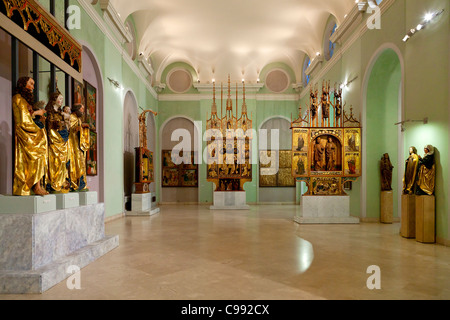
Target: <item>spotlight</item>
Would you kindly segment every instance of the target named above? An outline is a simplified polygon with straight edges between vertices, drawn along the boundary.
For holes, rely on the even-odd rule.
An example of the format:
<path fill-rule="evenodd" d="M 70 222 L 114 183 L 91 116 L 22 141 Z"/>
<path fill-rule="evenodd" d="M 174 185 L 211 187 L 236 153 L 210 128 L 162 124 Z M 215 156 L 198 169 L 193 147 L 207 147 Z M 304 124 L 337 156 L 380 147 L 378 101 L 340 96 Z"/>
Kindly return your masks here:
<path fill-rule="evenodd" d="M 427 13 L 425 16 L 423 21 L 417 25 L 417 27 L 412 29 L 406 34 L 402 40 L 405 42 L 409 40 L 413 35 L 423 29 L 425 29 L 426 25 L 428 24 L 434 19 L 444 12 L 444 9 L 440 10 L 433 13 Z"/>

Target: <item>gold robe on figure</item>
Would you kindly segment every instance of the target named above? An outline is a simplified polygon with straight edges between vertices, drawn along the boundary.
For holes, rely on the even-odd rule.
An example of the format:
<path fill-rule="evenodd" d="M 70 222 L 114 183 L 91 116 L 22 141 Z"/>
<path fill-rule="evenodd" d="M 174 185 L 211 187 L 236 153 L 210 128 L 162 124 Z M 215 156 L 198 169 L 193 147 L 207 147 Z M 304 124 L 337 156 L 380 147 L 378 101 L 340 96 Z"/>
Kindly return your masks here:
<path fill-rule="evenodd" d="M 63 119 L 62 115 L 56 113 L 47 115 L 49 116 L 48 123 L 58 123 L 57 128 L 48 128 L 47 132 L 49 143 L 48 150 L 49 156 L 48 177 L 47 181 L 51 186 L 53 192 L 61 192 L 66 193 L 69 191 L 69 187 L 66 182 L 68 177 L 67 163 L 69 159 L 68 141 L 65 141 L 64 139 L 58 131 L 61 129 L 60 123 L 62 123 Z"/>
<path fill-rule="evenodd" d="M 86 153 L 89 149 L 90 145 L 89 133 L 87 129 L 82 128 L 82 123 L 80 118 L 73 112 L 70 117 L 69 149 L 70 167 L 70 171 L 71 187 L 75 190 L 79 190 L 80 184 L 80 180 L 83 176 L 86 183 Z"/>
<path fill-rule="evenodd" d="M 13 97 L 12 102 L 13 112 L 15 127 L 15 165 L 14 172 L 13 195 L 24 196 L 30 195 L 30 191 L 34 185 L 42 179 L 46 171 L 47 159 L 47 140 L 45 130 L 38 127 L 33 120 L 28 108 L 28 102 L 20 95 L 18 94 Z"/>
<path fill-rule="evenodd" d="M 415 191 L 414 188 L 416 181 L 417 168 L 418 166 L 419 161 L 419 157 L 418 155 L 413 153 L 410 156 L 406 161 L 406 165 L 404 177 L 403 182 L 403 193 L 406 194 L 414 194 Z"/>

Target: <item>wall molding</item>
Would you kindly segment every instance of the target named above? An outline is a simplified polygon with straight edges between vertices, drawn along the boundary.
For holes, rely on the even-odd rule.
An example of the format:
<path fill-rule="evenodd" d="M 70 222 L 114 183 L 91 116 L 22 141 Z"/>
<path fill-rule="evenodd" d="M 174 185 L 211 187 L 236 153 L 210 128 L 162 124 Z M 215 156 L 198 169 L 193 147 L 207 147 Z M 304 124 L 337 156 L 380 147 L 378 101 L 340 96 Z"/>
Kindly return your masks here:
<path fill-rule="evenodd" d="M 125 50 L 115 37 L 107 26 L 105 22 L 102 18 L 93 7 L 90 2 L 90 0 L 78 0 L 80 4 L 88 15 L 97 26 L 104 35 L 108 38 L 118 51 L 122 54 L 122 58 L 136 75 L 146 86 L 151 95 L 156 99 L 158 99 L 158 95 L 154 89 L 151 84 L 142 73 L 137 65 L 125 51 Z"/>
<path fill-rule="evenodd" d="M 323 66 L 315 76 L 316 80 L 317 79 L 323 78 L 342 58 L 345 53 L 351 48 L 353 44 L 365 34 L 369 29 L 366 23 L 362 23 L 344 43 L 343 41 L 342 47 L 337 50 L 331 59 L 324 64 L 322 64 Z M 396 0 L 384 0 L 380 5 L 381 16 L 389 9 Z M 304 88 L 300 94 L 300 99 L 304 98 L 307 95 L 309 95 L 309 88 Z M 358 8 L 358 4 L 354 6 Z M 352 19 L 348 15 L 347 18 Z M 313 82 L 314 78 L 310 81 Z M 354 9 L 353 7 L 352 13 Z"/>
<path fill-rule="evenodd" d="M 299 94 L 257 94 L 253 93 L 247 94 L 246 92 L 245 100 L 268 101 L 299 101 Z M 193 101 L 212 100 L 212 94 L 208 94 L 204 93 L 205 94 L 162 94 L 158 96 L 158 101 Z M 242 93 L 238 93 L 238 99 L 243 99 Z M 235 102 L 235 90 L 231 97 Z M 216 101 L 217 99 L 217 91 L 216 93 Z M 224 97 L 224 101 L 227 99 Z"/>
<path fill-rule="evenodd" d="M 109 24 L 113 31 L 117 31 L 117 35 L 121 36 L 122 43 L 126 42 L 130 42 L 133 40 L 133 36 L 122 21 L 119 14 L 117 12 L 110 2 L 110 0 L 100 0 L 100 8 L 105 12 L 103 17 L 105 21 Z"/>

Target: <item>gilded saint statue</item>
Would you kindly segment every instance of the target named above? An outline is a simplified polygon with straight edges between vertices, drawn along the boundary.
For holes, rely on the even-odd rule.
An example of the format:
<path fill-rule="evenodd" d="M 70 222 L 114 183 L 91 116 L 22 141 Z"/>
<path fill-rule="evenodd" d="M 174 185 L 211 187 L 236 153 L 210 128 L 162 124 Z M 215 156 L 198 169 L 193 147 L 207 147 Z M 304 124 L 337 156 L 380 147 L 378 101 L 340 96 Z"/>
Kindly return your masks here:
<path fill-rule="evenodd" d="M 47 191 L 54 193 L 68 193 L 70 188 L 68 169 L 69 153 L 68 144 L 69 132 L 66 128 L 62 111 L 62 106 L 64 98 L 62 94 L 58 92 L 50 94 L 50 98 L 45 109 L 47 114 L 46 123 L 48 142 L 48 155 L 49 161 L 48 172 L 46 181 L 47 185 Z"/>
<path fill-rule="evenodd" d="M 327 143 L 325 147 L 326 169 L 328 171 L 334 171 L 336 166 L 336 146 L 331 137 L 329 135 Z"/>
<path fill-rule="evenodd" d="M 69 148 L 70 170 L 69 174 L 70 178 L 70 191 L 87 191 L 86 170 L 86 153 L 89 149 L 90 144 L 89 125 L 81 121 L 84 115 L 85 107 L 81 104 L 74 104 L 71 109 L 70 119 Z"/>
<path fill-rule="evenodd" d="M 403 194 L 414 194 L 415 190 L 416 181 L 416 177 L 419 160 L 419 156 L 417 154 L 417 149 L 413 146 L 412 145 L 409 149 L 409 156 L 406 160 L 405 166 L 405 170 L 403 182 Z"/>
<path fill-rule="evenodd" d="M 326 162 L 325 157 L 325 149 L 319 137 L 316 138 L 316 143 L 314 147 L 314 167 L 315 171 L 325 171 Z"/>
<path fill-rule="evenodd" d="M 35 122 L 33 118 L 37 116 L 44 117 L 45 109 L 33 110 L 33 102 L 34 80 L 29 77 L 23 77 L 18 80 L 16 92 L 12 99 L 12 105 L 14 121 L 15 135 L 15 158 L 14 171 L 13 194 L 19 196 L 29 196 L 32 192 L 36 195 L 44 196 L 48 194 L 43 185 L 43 178 L 46 172 L 47 162 L 47 138 L 45 130 L 40 128 Z"/>
<path fill-rule="evenodd" d="M 419 164 L 416 192 L 417 195 L 433 195 L 435 188 L 435 162 L 434 155 L 435 151 L 433 145 L 426 145 L 424 148 L 424 152 L 425 154 L 423 158 L 421 156 L 419 159 Z"/>
<path fill-rule="evenodd" d="M 394 166 L 392 164 L 388 153 L 385 153 L 382 157 L 380 163 L 381 183 L 381 191 L 391 191 L 392 189 L 391 184 L 392 186 L 392 174 Z"/>

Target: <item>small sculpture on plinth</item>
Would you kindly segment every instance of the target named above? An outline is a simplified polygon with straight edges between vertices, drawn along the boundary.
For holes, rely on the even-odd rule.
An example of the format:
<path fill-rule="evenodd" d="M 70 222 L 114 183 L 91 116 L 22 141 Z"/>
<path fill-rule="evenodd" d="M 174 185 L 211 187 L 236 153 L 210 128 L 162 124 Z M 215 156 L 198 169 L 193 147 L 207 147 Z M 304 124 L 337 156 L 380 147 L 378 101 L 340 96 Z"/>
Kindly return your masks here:
<path fill-rule="evenodd" d="M 416 195 L 433 195 L 435 190 L 435 162 L 434 155 L 435 151 L 433 145 L 426 145 L 424 148 L 424 154 L 425 152 L 424 158 L 420 157 L 418 161 L 418 169 L 417 180 Z"/>
<path fill-rule="evenodd" d="M 409 157 L 406 159 L 405 164 L 405 170 L 403 182 L 403 194 L 414 194 L 415 190 L 416 181 L 416 177 L 419 160 L 419 156 L 417 154 L 417 149 L 413 146 L 412 145 L 409 149 Z"/>
<path fill-rule="evenodd" d="M 380 163 L 381 183 L 381 191 L 391 191 L 392 189 L 392 174 L 394 166 L 391 163 L 390 158 L 388 153 L 385 153 L 381 159 Z"/>

